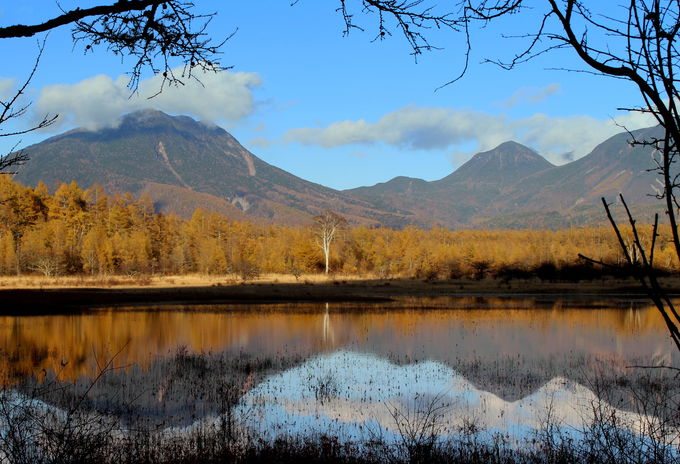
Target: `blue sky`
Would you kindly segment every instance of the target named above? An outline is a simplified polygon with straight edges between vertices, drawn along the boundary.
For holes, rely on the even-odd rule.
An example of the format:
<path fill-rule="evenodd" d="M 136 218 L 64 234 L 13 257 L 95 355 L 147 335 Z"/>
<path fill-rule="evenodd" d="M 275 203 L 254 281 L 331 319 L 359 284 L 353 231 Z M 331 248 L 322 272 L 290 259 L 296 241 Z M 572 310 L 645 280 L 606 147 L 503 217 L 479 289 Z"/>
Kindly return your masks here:
<path fill-rule="evenodd" d="M 261 159 L 309 180 L 338 189 L 370 185 L 402 175 L 432 180 L 446 176 L 476 152 L 489 149 L 511 138 L 531 147 L 557 165 L 586 154 L 598 143 L 620 131 L 614 121 L 633 129 L 651 124 L 637 115 L 616 110 L 641 103 L 636 90 L 628 83 L 582 73 L 550 70 L 554 67 L 584 69 L 569 51 L 556 51 L 509 72 L 482 61 L 486 58 L 511 58 L 524 42 L 503 35 L 522 34 L 534 28 L 540 9 L 530 10 L 486 28 L 472 30 L 473 52 L 467 74 L 459 82 L 438 88 L 459 73 L 463 65 L 463 37 L 450 31 L 430 31 L 431 43 L 444 49 L 423 54 L 416 63 L 405 40 L 399 34 L 375 42 L 375 18 L 357 13 L 357 21 L 367 29 L 343 36 L 344 24 L 334 1 L 301 0 L 291 7 L 289 0 L 230 2 L 198 0 L 198 12 L 218 12 L 208 32 L 217 40 L 237 32 L 223 47 L 222 64 L 233 67 L 227 72 L 203 77 L 205 87 L 192 83 L 149 100 L 144 97 L 154 94 L 159 81 L 146 74 L 141 82 L 139 96 L 130 96 L 124 75 L 131 63 L 100 50 L 84 55 L 82 46 L 73 46 L 68 28 L 52 31 L 47 38 L 44 55 L 27 97 L 33 104 L 30 119 L 46 112 L 59 112 L 60 122 L 45 132 L 0 140 L 0 148 L 6 152 L 17 142 L 25 146 L 76 126 L 99 127 L 113 124 L 122 113 L 146 106 L 176 114 L 186 114 L 224 127 Z M 0 76 L 0 93 L 6 94 L 29 72 L 37 52 L 37 38 L 2 40 L 0 45 L 6 64 Z M 34 0 L 0 8 L 1 24 L 36 23 L 60 12 L 54 0 Z M 67 0 L 60 3 L 65 9 L 99 3 Z"/>

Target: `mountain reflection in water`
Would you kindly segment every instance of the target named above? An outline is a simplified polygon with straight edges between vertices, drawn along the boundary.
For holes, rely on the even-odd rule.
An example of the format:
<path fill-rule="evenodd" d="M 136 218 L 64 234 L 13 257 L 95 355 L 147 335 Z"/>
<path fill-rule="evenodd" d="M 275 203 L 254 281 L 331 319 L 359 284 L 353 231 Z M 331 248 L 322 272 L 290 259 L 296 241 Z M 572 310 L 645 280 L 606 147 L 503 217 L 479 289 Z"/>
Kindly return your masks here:
<path fill-rule="evenodd" d="M 606 411 L 607 417 L 616 417 L 617 426 L 632 435 L 646 435 L 650 427 L 658 429 L 658 420 L 653 417 L 617 409 L 599 400 L 593 392 L 581 385 L 560 377 L 554 378 L 530 395 L 515 401 L 507 401 L 494 394 L 478 388 L 452 369 L 438 362 L 429 361 L 403 366 L 398 366 L 376 356 L 345 351 L 315 357 L 297 367 L 271 377 L 247 393 L 240 401 L 237 412 L 247 426 L 266 439 L 274 440 L 282 436 L 312 437 L 326 435 L 350 442 L 367 442 L 377 437 L 388 442 L 400 442 L 406 426 L 428 434 L 428 429 L 444 437 L 460 435 L 472 429 L 476 439 L 491 440 L 501 435 L 508 443 L 526 444 L 549 426 L 551 432 L 579 440 L 584 439 L 592 425 L 600 419 L 596 413 Z M 670 430 L 663 440 L 677 445 L 677 430 Z"/>
<path fill-rule="evenodd" d="M 17 385 L 26 392 L 47 378 L 56 383 L 53 391 L 60 391 L 59 385 L 72 385 L 76 395 L 87 390 L 91 405 L 142 417 L 154 423 L 183 425 L 223 410 L 222 390 L 246 393 L 267 379 L 304 364 L 308 360 L 340 350 L 371 355 L 408 370 L 431 362 L 464 376 L 474 387 L 506 402 L 521 401 L 558 377 L 587 386 L 596 378 L 609 384 L 616 407 L 634 411 L 635 398 L 630 390 L 650 381 L 665 383 L 672 375 L 660 369 L 638 372 L 627 367 L 636 364 L 680 365 L 660 315 L 645 302 L 620 300 L 580 301 L 555 298 L 424 298 L 369 305 L 323 304 L 230 306 L 145 307 L 94 310 L 83 314 L 25 317 L 0 317 L 0 376 L 6 385 Z M 97 367 L 117 353 L 113 365 L 125 367 L 108 373 L 93 386 L 89 382 L 97 374 Z M 59 406 L 61 400 L 45 395 L 44 399 Z M 351 370 L 342 375 L 355 375 Z"/>

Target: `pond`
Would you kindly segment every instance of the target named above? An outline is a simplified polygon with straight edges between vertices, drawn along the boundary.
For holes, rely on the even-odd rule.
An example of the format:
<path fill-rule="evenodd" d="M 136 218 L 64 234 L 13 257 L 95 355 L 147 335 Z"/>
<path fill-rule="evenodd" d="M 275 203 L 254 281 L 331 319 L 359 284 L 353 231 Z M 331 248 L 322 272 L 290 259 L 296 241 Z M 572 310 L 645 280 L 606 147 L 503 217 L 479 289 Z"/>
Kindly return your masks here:
<path fill-rule="evenodd" d="M 73 315 L 0 317 L 0 371 L 6 391 L 17 392 L 55 408 L 67 409 L 77 399 L 82 408 L 114 414 L 125 427 L 185 430 L 227 415 L 237 426 L 265 440 L 288 436 L 333 436 L 348 442 L 399 442 L 413 428 L 437 437 L 475 433 L 478 439 L 525 443 L 552 426 L 565 439 L 582 439 L 599 414 L 615 413 L 621 430 L 633 435 L 664 422 L 663 441 L 677 447 L 677 410 L 671 410 L 680 392 L 674 370 L 651 368 L 657 366 L 680 367 L 680 360 L 655 309 L 642 300 L 615 298 L 606 300 L 545 297 L 503 298 L 464 298 L 403 299 L 381 304 L 336 303 L 234 306 L 151 306 L 93 310 Z"/>

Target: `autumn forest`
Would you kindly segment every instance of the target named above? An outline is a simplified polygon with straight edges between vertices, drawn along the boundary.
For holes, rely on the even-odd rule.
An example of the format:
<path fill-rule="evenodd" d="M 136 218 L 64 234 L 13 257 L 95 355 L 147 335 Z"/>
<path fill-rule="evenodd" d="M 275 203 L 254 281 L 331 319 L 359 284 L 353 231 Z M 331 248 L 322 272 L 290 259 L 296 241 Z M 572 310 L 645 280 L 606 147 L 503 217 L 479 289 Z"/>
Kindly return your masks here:
<path fill-rule="evenodd" d="M 0 197 L 4 199 L 0 205 L 0 273 L 7 275 L 31 273 L 49 276 L 68 274 L 108 275 L 113 274 L 235 274 L 245 280 L 267 273 L 299 275 L 323 272 L 324 256 L 316 238 L 315 226 L 293 227 L 236 222 L 212 212 L 197 210 L 190 219 L 156 213 L 152 202 L 143 196 L 138 199 L 129 194 L 106 196 L 99 186 L 83 190 L 75 182 L 63 184 L 51 195 L 43 183 L 34 188 L 22 186 L 6 176 L 0 176 Z M 423 229 L 410 227 L 400 230 L 349 226 L 339 233 L 331 249 L 331 271 L 340 274 L 382 277 L 409 277 L 430 279 L 538 276 L 542 278 L 565 278 L 569 280 L 592 277 L 600 271 L 589 266 L 579 257 L 579 253 L 604 262 L 622 263 L 623 257 L 611 231 L 606 228 L 583 228 L 554 231 L 524 230 L 519 231 Z M 656 264 L 660 269 L 671 271 L 678 267 L 666 240 L 659 240 L 662 245 L 657 251 Z"/>

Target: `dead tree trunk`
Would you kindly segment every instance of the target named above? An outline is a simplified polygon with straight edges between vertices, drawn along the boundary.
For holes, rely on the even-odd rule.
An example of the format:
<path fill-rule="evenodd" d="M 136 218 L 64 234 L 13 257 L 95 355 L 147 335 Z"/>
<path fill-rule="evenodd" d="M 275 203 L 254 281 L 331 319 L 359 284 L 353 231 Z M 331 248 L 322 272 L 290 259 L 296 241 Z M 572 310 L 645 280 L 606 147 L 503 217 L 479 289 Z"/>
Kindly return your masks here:
<path fill-rule="evenodd" d="M 325 273 L 328 274 L 330 269 L 330 256 L 331 244 L 339 231 L 346 226 L 347 222 L 345 218 L 329 210 L 326 210 L 321 214 L 314 217 L 315 227 L 315 236 L 317 245 L 321 248 L 324 254 L 325 264 Z"/>

